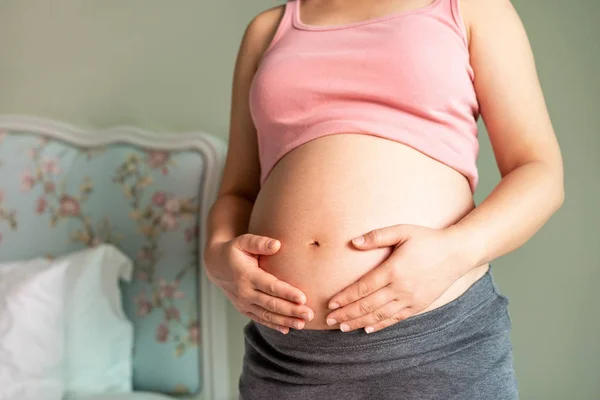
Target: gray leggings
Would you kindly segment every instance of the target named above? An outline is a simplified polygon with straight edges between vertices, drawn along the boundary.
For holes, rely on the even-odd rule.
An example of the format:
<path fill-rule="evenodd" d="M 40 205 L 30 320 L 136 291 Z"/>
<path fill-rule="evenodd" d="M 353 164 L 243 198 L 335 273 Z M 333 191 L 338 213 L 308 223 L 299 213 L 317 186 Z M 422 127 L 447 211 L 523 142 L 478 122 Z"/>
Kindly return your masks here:
<path fill-rule="evenodd" d="M 519 398 L 514 370 L 510 333 L 512 326 L 508 311 L 508 299 L 498 292 L 490 271 L 489 271 L 458 298 L 436 309 L 411 317 L 392 326 L 370 334 L 357 330 L 345 333 L 338 330 L 290 330 L 287 335 L 251 321 L 244 327 L 245 351 L 242 374 L 239 379 L 239 400 L 338 400 L 376 400 L 515 400 Z"/>

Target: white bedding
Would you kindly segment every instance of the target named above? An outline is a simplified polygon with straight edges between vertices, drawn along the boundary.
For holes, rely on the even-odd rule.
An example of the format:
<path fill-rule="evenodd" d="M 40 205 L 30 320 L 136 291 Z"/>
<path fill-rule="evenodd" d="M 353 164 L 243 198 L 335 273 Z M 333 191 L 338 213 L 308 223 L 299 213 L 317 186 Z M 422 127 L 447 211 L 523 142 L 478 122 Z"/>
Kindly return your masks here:
<path fill-rule="evenodd" d="M 153 393 L 143 392 L 134 392 L 136 393 L 113 394 L 96 395 L 86 396 L 69 396 L 64 400 L 174 400 L 175 398 L 164 395 L 157 394 Z"/>

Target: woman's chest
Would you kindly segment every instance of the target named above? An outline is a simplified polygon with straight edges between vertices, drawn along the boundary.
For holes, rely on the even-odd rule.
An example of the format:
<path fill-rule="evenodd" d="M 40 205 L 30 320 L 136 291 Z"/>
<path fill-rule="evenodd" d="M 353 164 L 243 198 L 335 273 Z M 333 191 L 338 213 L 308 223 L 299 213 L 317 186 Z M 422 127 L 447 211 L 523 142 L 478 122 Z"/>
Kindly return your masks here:
<path fill-rule="evenodd" d="M 448 34 L 447 29 L 439 24 L 433 24 L 429 27 L 420 25 L 420 35 L 416 35 L 414 27 L 407 23 L 388 26 L 378 25 L 371 29 L 326 31 L 292 31 L 282 38 L 265 56 L 252 84 L 251 94 L 259 105 L 269 107 L 270 103 L 283 101 L 300 103 L 305 107 L 324 100 L 392 101 L 398 105 L 417 104 L 434 109 L 444 109 L 458 97 L 464 96 L 465 86 L 471 86 L 471 71 L 466 50 L 459 36 Z"/>

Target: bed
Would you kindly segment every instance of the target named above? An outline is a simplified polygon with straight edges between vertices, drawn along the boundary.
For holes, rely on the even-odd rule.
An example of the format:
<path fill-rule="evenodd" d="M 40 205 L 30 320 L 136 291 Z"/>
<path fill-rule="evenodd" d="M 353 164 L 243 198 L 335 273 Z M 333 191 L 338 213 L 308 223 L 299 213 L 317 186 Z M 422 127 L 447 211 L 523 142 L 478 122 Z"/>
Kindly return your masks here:
<path fill-rule="evenodd" d="M 226 298 L 204 275 L 202 249 L 206 237 L 205 224 L 207 212 L 215 197 L 226 155 L 226 143 L 215 136 L 202 132 L 156 134 L 132 127 L 113 127 L 106 129 L 84 129 L 61 122 L 29 116 L 1 115 L 0 120 L 0 264 L 41 257 L 56 259 L 76 251 L 101 245 L 113 246 L 132 260 L 133 270 L 129 281 L 120 283 L 122 307 L 133 328 L 132 387 L 138 394 L 81 397 L 87 399 L 153 399 L 161 393 L 173 397 L 213 400 L 231 400 L 227 347 Z"/>

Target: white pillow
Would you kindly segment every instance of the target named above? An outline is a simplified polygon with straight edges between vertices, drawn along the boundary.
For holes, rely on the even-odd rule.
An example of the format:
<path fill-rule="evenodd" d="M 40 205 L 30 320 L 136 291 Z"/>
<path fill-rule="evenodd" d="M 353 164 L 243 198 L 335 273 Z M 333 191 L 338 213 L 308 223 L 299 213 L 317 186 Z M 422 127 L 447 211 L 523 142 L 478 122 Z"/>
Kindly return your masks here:
<path fill-rule="evenodd" d="M 65 393 L 71 395 L 84 395 L 131 392 L 132 388 L 133 325 L 124 314 L 122 306 L 119 279 L 130 281 L 133 268 L 132 261 L 112 245 L 99 245 L 99 246 L 72 253 L 56 260 L 66 263 L 68 267 L 67 274 L 66 341 L 67 339 L 66 358 Z"/>
<path fill-rule="evenodd" d="M 0 400 L 60 400 L 63 394 L 63 378 L 65 333 L 64 329 L 65 279 L 66 263 L 53 263 L 44 259 L 36 259 L 27 261 L 0 264 Z"/>

